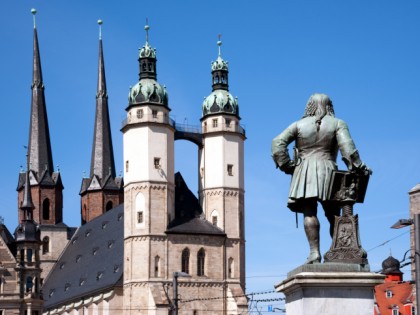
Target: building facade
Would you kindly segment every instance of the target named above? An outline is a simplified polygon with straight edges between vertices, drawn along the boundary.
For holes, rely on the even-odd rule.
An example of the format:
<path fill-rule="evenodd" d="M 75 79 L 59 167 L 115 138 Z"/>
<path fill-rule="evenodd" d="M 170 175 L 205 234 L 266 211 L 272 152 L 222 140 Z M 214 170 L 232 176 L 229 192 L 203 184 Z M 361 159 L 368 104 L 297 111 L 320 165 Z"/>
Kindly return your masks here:
<path fill-rule="evenodd" d="M 149 26 L 146 25 L 146 42 L 139 52 L 139 81 L 130 89 L 126 119 L 121 130 L 123 134 L 124 178 L 116 176 L 109 119 L 102 37 L 99 41 L 99 59 L 93 144 L 89 177 L 83 178 L 80 192 L 81 204 L 81 228 L 70 228 L 62 222 L 62 183 L 59 171 L 54 171 L 46 110 L 37 32 L 34 27 L 34 59 L 30 129 L 27 170 L 19 174 L 18 192 L 19 200 L 19 225 L 13 236 L 4 225 L 0 225 L 0 315 L 19 314 L 37 315 L 44 314 L 166 314 L 178 306 L 179 314 L 242 314 L 249 308 L 245 292 L 244 170 L 244 152 L 245 130 L 241 127 L 238 102 L 229 92 L 228 63 L 221 57 L 221 40 L 217 60 L 212 63 L 212 91 L 202 104 L 201 131 L 192 132 L 175 123 L 170 117 L 169 97 L 165 87 L 158 83 L 156 50 L 149 44 Z M 192 193 L 180 173 L 174 173 L 175 140 L 189 140 L 197 145 L 199 186 L 198 196 Z M 178 296 L 174 296 L 174 276 L 177 280 Z M 31 238 L 25 234 L 25 230 L 33 232 Z"/>

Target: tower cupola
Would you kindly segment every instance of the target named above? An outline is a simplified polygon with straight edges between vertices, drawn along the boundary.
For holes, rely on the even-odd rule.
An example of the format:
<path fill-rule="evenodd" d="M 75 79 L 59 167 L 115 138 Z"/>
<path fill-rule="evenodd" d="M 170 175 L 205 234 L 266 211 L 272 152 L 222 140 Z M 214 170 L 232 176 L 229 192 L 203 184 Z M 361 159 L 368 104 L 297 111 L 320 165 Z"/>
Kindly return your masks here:
<path fill-rule="evenodd" d="M 168 98 L 165 86 L 161 86 L 157 81 L 156 64 L 157 61 L 156 56 L 156 49 L 150 46 L 149 41 L 149 31 L 150 27 L 146 24 L 145 28 L 146 34 L 146 43 L 139 51 L 139 81 L 135 86 L 130 89 L 128 100 L 129 100 L 129 106 L 136 105 L 140 105 L 143 103 L 150 103 L 158 105 L 168 106 Z"/>
<path fill-rule="evenodd" d="M 202 113 L 203 117 L 210 114 L 214 114 L 225 113 L 234 115 L 239 116 L 239 110 L 237 98 L 235 98 L 229 93 L 228 78 L 229 71 L 228 70 L 228 62 L 224 60 L 221 56 L 221 47 L 222 43 L 219 34 L 219 39 L 217 43 L 218 47 L 218 56 L 216 60 L 211 63 L 212 75 L 212 92 L 209 96 L 205 97 L 202 107 Z"/>

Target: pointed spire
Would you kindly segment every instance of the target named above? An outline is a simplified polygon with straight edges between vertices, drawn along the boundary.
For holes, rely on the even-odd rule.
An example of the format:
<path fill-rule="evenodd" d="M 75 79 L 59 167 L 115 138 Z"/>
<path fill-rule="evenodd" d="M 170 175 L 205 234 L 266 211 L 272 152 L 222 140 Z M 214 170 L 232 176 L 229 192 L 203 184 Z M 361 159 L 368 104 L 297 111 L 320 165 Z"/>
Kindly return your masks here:
<path fill-rule="evenodd" d="M 106 84 L 103 55 L 102 36 L 101 26 L 104 22 L 102 20 L 98 20 L 99 28 L 99 51 L 98 72 L 97 93 L 97 98 L 100 97 L 107 97 Z"/>
<path fill-rule="evenodd" d="M 50 174 L 53 172 L 53 164 L 49 131 L 44 92 L 44 88 L 38 40 L 37 31 L 34 19 L 34 31 L 33 54 L 33 67 L 32 92 L 31 108 L 30 129 L 28 152 L 29 154 L 29 163 L 31 170 L 35 171 L 38 176 L 42 175 L 46 168 Z M 37 10 L 32 9 L 33 16 Z"/>
<path fill-rule="evenodd" d="M 108 104 L 108 99 L 106 85 L 105 71 L 102 42 L 100 37 L 99 44 L 98 78 L 96 101 L 96 108 L 94 132 L 91 163 L 90 176 L 96 175 L 102 179 L 105 179 L 110 173 L 112 177 L 115 177 L 115 167 L 109 117 Z M 97 24 L 101 25 L 103 21 L 99 20 Z"/>
<path fill-rule="evenodd" d="M 34 207 L 32 200 L 30 185 L 29 170 L 27 170 L 25 176 L 25 181 L 24 194 L 22 203 L 21 208 L 23 210 L 32 210 Z"/>
<path fill-rule="evenodd" d="M 27 158 L 27 170 L 25 176 L 25 183 L 23 197 L 22 203 L 20 207 L 20 209 L 24 211 L 24 216 L 25 220 L 32 219 L 32 210 L 34 209 L 34 205 L 32 201 L 32 197 L 31 193 L 30 182 L 29 174 L 30 170 L 29 171 L 29 166 L 28 155 Z"/>

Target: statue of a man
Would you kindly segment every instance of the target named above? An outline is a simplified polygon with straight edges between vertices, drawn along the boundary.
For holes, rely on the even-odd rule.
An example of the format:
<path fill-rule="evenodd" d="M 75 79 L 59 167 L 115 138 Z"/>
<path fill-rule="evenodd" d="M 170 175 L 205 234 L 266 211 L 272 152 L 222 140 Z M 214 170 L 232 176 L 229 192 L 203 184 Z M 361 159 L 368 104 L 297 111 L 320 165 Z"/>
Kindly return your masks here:
<path fill-rule="evenodd" d="M 333 236 L 335 216 L 340 216 L 340 206 L 331 201 L 327 200 L 327 196 L 333 170 L 337 169 L 336 161 L 338 148 L 349 170 L 362 171 L 369 170 L 360 158 L 345 122 L 334 117 L 333 103 L 326 94 L 313 94 L 308 100 L 303 118 L 292 124 L 272 141 L 272 156 L 278 168 L 287 174 L 292 174 L 292 179 L 289 194 L 288 207 L 295 212 L 304 213 L 304 228 L 310 247 L 310 251 L 306 264 L 321 262 L 321 258 L 319 246 L 319 230 L 320 226 L 317 216 L 317 203 L 320 202 L 323 207 L 326 216 L 330 224 L 330 235 Z M 287 146 L 295 140 L 294 156 L 293 161 L 290 157 Z"/>

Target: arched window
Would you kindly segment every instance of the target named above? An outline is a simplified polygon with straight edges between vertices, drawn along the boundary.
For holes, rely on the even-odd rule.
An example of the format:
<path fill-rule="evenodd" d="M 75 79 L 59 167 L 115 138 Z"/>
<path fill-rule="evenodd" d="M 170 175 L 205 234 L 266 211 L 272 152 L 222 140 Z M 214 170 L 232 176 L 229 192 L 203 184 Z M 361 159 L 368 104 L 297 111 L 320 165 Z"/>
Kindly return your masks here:
<path fill-rule="evenodd" d="M 108 201 L 106 205 L 106 211 L 108 211 L 112 209 L 113 208 L 113 204 L 112 201 Z"/>
<path fill-rule="evenodd" d="M 205 258 L 205 252 L 203 248 L 201 248 L 198 253 L 197 256 L 197 276 L 204 276 L 204 272 Z"/>
<path fill-rule="evenodd" d="M 45 199 L 44 199 L 42 207 L 42 218 L 45 220 L 49 220 L 50 218 L 50 202 L 48 198 L 47 198 Z"/>
<path fill-rule="evenodd" d="M 145 71 L 146 71 L 146 63 L 143 63 L 142 66 L 142 70 Z"/>
<path fill-rule="evenodd" d="M 182 253 L 182 263 L 181 261 L 182 266 L 181 271 L 187 273 L 189 273 L 189 260 L 190 252 L 188 248 L 185 248 Z"/>
<path fill-rule="evenodd" d="M 160 258 L 161 257 L 157 256 L 155 257 L 154 274 L 155 277 L 160 277 Z"/>
<path fill-rule="evenodd" d="M 45 236 L 42 241 L 42 250 L 43 254 L 46 254 L 50 252 L 50 240 L 48 236 Z"/>
<path fill-rule="evenodd" d="M 230 278 L 234 278 L 234 261 L 232 257 L 230 257 L 228 261 L 228 277 Z"/>

